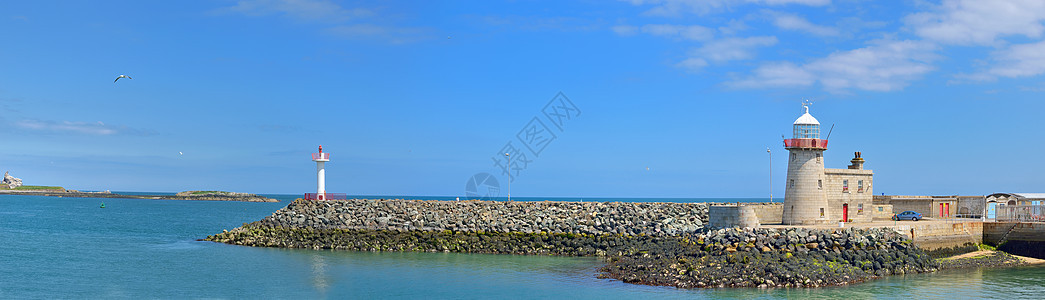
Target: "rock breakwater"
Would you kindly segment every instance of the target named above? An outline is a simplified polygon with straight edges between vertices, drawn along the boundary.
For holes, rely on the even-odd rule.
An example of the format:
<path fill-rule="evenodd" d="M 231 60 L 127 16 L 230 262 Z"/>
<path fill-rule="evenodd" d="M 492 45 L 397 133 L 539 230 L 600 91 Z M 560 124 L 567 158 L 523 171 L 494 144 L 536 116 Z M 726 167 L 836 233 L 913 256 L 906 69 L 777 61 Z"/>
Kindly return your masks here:
<path fill-rule="evenodd" d="M 640 235 L 667 236 L 696 231 L 706 223 L 708 208 L 706 203 L 634 203 L 612 202 L 549 202 L 450 201 L 393 200 L 357 200 L 311 201 L 298 200 L 258 222 L 263 226 L 276 227 L 330 229 L 402 230 L 473 232 L 550 233 L 565 233 L 595 235 Z"/>
<path fill-rule="evenodd" d="M 739 287 L 815 287 L 849 284 L 887 275 L 931 272 L 937 269 L 936 262 L 904 236 L 888 229 L 838 230 L 793 228 L 787 229 L 751 229 L 730 228 L 717 230 L 711 229 L 684 235 L 677 239 L 677 244 L 661 249 L 649 249 L 645 252 L 611 257 L 601 276 L 633 283 L 673 286 L 683 288 Z"/>
<path fill-rule="evenodd" d="M 229 231 L 207 237 L 209 241 L 251 246 L 372 251 L 401 251 L 593 256 L 605 257 L 607 263 L 599 276 L 636 284 L 665 285 L 686 288 L 726 287 L 813 287 L 854 283 L 881 276 L 935 271 L 938 265 L 933 259 L 904 236 L 889 229 L 845 230 L 791 228 L 787 229 L 713 229 L 705 227 L 707 204 L 655 203 L 617 203 L 366 200 L 324 201 L 297 201 L 265 218 Z"/>

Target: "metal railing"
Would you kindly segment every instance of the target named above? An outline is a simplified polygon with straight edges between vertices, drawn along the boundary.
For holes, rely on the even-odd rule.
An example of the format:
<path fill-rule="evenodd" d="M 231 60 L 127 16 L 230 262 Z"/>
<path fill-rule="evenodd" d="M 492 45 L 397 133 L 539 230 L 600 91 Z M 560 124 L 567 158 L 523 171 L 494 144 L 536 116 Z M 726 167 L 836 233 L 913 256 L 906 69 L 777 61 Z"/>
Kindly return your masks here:
<path fill-rule="evenodd" d="M 784 144 L 785 148 L 816 148 L 825 149 L 827 148 L 828 140 L 822 139 L 794 138 L 796 139 L 784 139 Z"/>
<path fill-rule="evenodd" d="M 347 193 L 305 193 L 302 199 L 307 200 L 347 200 Z"/>
<path fill-rule="evenodd" d="M 324 160 L 329 160 L 330 153 L 312 153 L 312 159 L 315 160 L 323 159 Z"/>
<path fill-rule="evenodd" d="M 998 205 L 996 208 L 995 220 L 999 222 L 1045 222 L 1045 205 Z"/>

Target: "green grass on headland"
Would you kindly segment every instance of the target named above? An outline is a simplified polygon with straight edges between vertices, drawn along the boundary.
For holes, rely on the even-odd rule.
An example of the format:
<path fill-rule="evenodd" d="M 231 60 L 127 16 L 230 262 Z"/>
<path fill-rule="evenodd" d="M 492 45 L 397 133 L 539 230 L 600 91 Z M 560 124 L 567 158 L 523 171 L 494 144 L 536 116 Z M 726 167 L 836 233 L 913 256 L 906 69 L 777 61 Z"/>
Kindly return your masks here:
<path fill-rule="evenodd" d="M 218 191 L 195 191 L 190 194 L 194 195 L 211 194 L 227 193 L 228 192 Z"/>
<path fill-rule="evenodd" d="M 62 187 L 58 186 L 40 186 L 22 185 L 24 186 L 20 186 L 13 189 L 11 190 L 66 190 Z M 3 188 L 6 189 L 8 188 Z"/>

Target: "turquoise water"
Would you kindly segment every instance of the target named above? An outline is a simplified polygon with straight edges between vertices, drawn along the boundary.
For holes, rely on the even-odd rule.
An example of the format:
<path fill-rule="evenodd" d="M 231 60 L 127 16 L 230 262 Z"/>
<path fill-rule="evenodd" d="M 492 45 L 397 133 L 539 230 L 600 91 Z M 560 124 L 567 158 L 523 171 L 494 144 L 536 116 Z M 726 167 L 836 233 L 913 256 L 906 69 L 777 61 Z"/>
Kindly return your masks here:
<path fill-rule="evenodd" d="M 494 298 L 659 299 L 688 298 L 937 298 L 977 298 L 1040 299 L 1045 292 L 1045 268 L 1036 267 L 1000 270 L 966 270 L 890 278 L 851 286 L 817 289 L 731 289 L 687 290 L 626 284 L 617 281 L 594 278 L 600 262 L 593 258 L 431 253 L 376 253 L 254 248 L 195 241 L 208 235 L 262 218 L 287 204 L 164 200 L 68 198 L 4 195 L 0 197 L 0 299 L 59 298 L 413 298 L 489 299 Z M 276 196 L 285 201 L 295 196 Z M 107 208 L 98 208 L 103 201 Z"/>

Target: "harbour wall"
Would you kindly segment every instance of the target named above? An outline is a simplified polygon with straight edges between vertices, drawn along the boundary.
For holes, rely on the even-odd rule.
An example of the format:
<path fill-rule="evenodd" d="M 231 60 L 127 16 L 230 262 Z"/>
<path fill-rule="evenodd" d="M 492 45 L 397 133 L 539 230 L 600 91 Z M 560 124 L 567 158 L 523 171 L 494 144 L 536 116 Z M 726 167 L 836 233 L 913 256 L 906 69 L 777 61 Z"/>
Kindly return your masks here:
<path fill-rule="evenodd" d="M 412 231 L 501 232 L 534 233 L 558 233 L 600 235 L 606 234 L 663 236 L 695 231 L 708 223 L 708 203 L 638 203 L 616 202 L 549 202 L 456 201 L 362 199 L 358 200 L 316 201 L 296 201 L 260 221 L 263 226 L 301 228 Z"/>
<path fill-rule="evenodd" d="M 709 207 L 709 226 L 717 228 L 728 227 L 751 228 L 756 228 L 760 226 L 760 221 L 754 211 L 753 207 L 745 205 L 719 205 Z"/>
<path fill-rule="evenodd" d="M 1013 254 L 1038 258 L 1045 259 L 1045 223 L 1015 222 L 989 222 L 983 224 L 983 239 L 985 243 L 997 245 L 999 249 Z"/>
<path fill-rule="evenodd" d="M 783 205 L 779 203 L 747 203 L 740 205 L 712 205 L 709 209 L 709 226 L 716 228 L 734 227 L 745 228 L 756 228 L 763 224 L 778 224 L 782 221 Z"/>
<path fill-rule="evenodd" d="M 706 227 L 716 228 L 737 227 L 757 228 L 762 224 L 779 224 L 783 208 L 780 203 L 746 203 L 738 206 L 710 203 L 557 202 L 441 201 L 413 200 L 359 199 L 339 201 L 296 201 L 258 222 L 263 226 L 297 228 L 409 231 L 438 231 L 565 234 L 674 236 Z M 1027 256 L 1045 257 L 1044 249 L 1045 243 L 1045 223 L 965 222 L 903 222 L 903 225 L 887 226 L 912 239 L 913 243 L 926 251 L 980 243 L 997 244 L 1004 239 L 1008 247 Z"/>
<path fill-rule="evenodd" d="M 912 238 L 914 244 L 925 250 L 934 250 L 946 248 L 959 247 L 968 244 L 978 244 L 983 242 L 984 238 L 984 231 L 985 223 L 979 222 L 904 222 L 907 224 L 902 225 L 890 226 L 900 233 Z"/>
<path fill-rule="evenodd" d="M 887 226 L 912 239 L 915 245 L 927 251 L 959 247 L 969 244 L 986 244 L 998 246 L 998 249 L 1012 254 L 1037 258 L 1045 259 L 1045 223 L 1017 222 L 990 222 L 971 221 L 967 222 L 906 222 L 902 225 Z"/>

